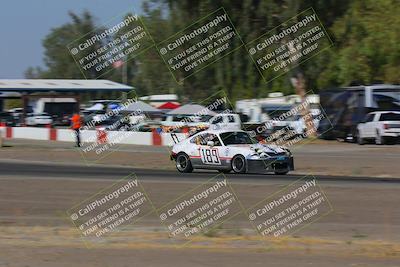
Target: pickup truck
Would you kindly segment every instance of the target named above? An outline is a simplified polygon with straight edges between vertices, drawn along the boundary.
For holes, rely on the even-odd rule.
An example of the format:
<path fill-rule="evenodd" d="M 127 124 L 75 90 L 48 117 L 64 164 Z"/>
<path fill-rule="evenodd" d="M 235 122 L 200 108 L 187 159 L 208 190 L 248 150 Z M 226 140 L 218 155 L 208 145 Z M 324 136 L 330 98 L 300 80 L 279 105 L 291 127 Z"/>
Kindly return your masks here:
<path fill-rule="evenodd" d="M 47 113 L 43 112 L 44 113 L 37 113 L 39 114 L 32 113 L 28 113 L 26 118 L 25 119 L 25 124 L 28 126 L 40 126 L 51 125 L 53 122 L 53 120 L 51 116 Z"/>
<path fill-rule="evenodd" d="M 167 116 L 164 121 L 161 122 L 161 125 L 165 128 L 175 128 L 174 130 L 181 129 L 179 128 L 185 127 L 202 129 L 206 129 L 210 128 L 215 130 L 219 129 L 240 130 L 241 128 L 241 122 L 239 114 L 218 114 L 210 118 L 209 116 L 188 116 L 190 115 L 182 116 Z"/>

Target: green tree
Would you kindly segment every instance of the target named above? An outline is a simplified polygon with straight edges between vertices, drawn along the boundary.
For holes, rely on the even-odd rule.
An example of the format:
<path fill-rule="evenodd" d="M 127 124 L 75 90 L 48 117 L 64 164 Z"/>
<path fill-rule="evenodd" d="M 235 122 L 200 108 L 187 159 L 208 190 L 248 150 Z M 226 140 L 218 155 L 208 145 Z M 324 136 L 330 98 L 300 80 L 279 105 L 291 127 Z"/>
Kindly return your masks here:
<path fill-rule="evenodd" d="M 400 65 L 400 33 L 397 26 L 400 25 L 400 2 L 393 0 L 357 0 L 352 2 L 349 8 L 344 15 L 335 21 L 331 29 L 335 37 L 335 47 L 326 59 L 328 63 L 326 68 L 319 78 L 318 83 L 320 87 L 326 87 L 330 85 L 349 85 L 352 81 L 356 81 L 366 84 L 373 82 L 377 80 L 389 83 L 400 83 L 400 77 L 398 74 L 398 69 Z"/>
<path fill-rule="evenodd" d="M 84 11 L 81 17 L 71 11 L 69 15 L 72 21 L 54 29 L 47 35 L 43 41 L 43 45 L 45 50 L 44 59 L 45 65 L 47 68 L 42 74 L 42 78 L 58 78 L 75 79 L 84 78 L 73 58 L 67 48 L 69 44 L 90 32 L 94 34 L 96 29 L 93 17 L 88 11 Z M 85 74 L 89 77 L 95 78 L 93 73 L 89 72 Z"/>
<path fill-rule="evenodd" d="M 269 92 L 280 91 L 287 93 L 295 92 L 290 80 L 295 76 L 302 77 L 304 89 L 317 91 L 322 88 L 348 84 L 356 80 L 367 83 L 377 80 L 382 80 L 389 83 L 399 82 L 398 67 L 400 63 L 400 33 L 395 26 L 400 25 L 400 2 L 396 0 L 262 0 L 229 1 L 225 0 L 149 0 L 144 2 L 141 18 L 153 39 L 144 45 L 151 47 L 142 54 L 129 60 L 127 64 L 128 74 L 128 83 L 136 87 L 139 94 L 176 93 L 194 100 L 201 101 L 219 90 L 224 89 L 231 99 L 265 97 Z M 183 84 L 177 84 L 154 45 L 182 30 L 200 18 L 205 16 L 223 6 L 245 44 L 270 31 L 278 31 L 281 24 L 312 6 L 333 40 L 334 46 L 298 66 L 287 73 L 267 83 L 262 79 L 241 40 L 235 38 L 230 45 L 234 47 L 242 47 L 184 80 Z M 54 28 L 44 40 L 46 69 L 30 68 L 26 71 L 26 77 L 35 78 L 84 78 L 67 49 L 68 44 L 90 32 L 94 34 L 102 29 L 96 27 L 93 17 L 87 11 L 80 16 L 70 12 L 71 22 Z M 109 72 L 103 78 L 122 82 L 121 68 Z M 85 73 L 88 78 L 96 78 L 95 73 Z"/>

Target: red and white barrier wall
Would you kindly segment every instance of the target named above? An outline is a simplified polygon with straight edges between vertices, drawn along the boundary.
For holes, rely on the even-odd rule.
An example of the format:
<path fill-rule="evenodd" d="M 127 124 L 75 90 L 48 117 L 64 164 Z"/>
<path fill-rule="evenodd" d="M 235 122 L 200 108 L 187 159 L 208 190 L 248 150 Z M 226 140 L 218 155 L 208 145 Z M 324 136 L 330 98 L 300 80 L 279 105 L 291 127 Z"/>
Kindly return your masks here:
<path fill-rule="evenodd" d="M 101 143 L 108 143 L 112 142 L 116 144 L 148 145 L 159 146 L 170 146 L 174 144 L 171 134 L 165 133 L 159 133 L 155 130 L 152 132 L 140 132 L 106 131 L 97 129 L 99 130 L 89 130 L 81 131 L 81 142 L 90 141 Z M 26 127 L 8 127 L 0 125 L 0 131 L 3 138 L 9 139 L 13 139 L 15 138 L 20 139 L 43 140 L 56 141 L 75 142 L 75 135 L 73 130 L 69 129 L 61 129 L 46 127 L 48 128 Z M 187 137 L 184 133 L 177 133 L 176 136 L 180 141 Z"/>

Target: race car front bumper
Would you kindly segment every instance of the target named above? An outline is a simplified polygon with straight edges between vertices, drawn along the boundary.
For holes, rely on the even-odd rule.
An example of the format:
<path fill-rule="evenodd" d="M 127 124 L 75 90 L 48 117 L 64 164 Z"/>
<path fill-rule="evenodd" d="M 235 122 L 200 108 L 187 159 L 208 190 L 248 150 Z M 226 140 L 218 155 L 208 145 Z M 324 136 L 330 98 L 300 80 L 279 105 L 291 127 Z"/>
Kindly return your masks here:
<path fill-rule="evenodd" d="M 177 153 L 171 152 L 170 154 L 170 158 L 171 162 L 172 160 L 176 160 L 177 156 Z"/>
<path fill-rule="evenodd" d="M 290 171 L 294 170 L 294 161 L 292 156 L 280 156 L 276 157 L 272 157 L 265 159 L 247 159 L 247 173 L 258 173 L 279 172 L 283 172 Z"/>

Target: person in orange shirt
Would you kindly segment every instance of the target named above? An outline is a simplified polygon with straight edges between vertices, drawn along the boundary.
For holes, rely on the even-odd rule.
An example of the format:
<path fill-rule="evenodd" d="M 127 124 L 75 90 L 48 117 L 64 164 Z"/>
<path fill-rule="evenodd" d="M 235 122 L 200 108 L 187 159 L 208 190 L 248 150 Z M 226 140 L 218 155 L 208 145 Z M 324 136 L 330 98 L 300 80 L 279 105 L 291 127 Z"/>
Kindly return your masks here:
<path fill-rule="evenodd" d="M 71 126 L 74 131 L 75 131 L 76 139 L 76 146 L 79 147 L 80 147 L 80 136 L 81 120 L 82 122 L 81 116 L 77 113 L 76 113 L 72 116 L 71 121 Z"/>

